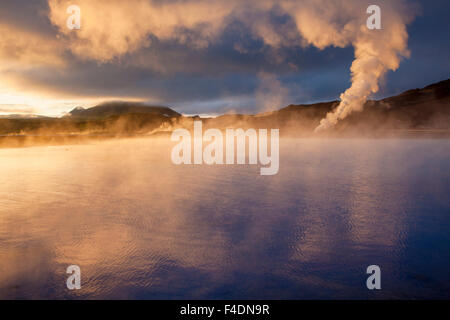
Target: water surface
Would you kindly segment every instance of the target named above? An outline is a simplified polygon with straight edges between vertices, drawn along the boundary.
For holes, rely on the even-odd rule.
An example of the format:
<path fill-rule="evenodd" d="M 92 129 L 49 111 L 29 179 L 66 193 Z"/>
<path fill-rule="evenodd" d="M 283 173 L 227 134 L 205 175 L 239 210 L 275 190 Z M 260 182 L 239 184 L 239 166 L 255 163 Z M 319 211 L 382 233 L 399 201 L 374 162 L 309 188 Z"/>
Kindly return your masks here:
<path fill-rule="evenodd" d="M 170 145 L 156 139 L 131 139 L 72 146 L 40 147 L 17 149 L 0 149 L 0 298 L 49 298 L 227 299 L 323 299 L 340 298 L 373 299 L 450 298 L 450 140 L 281 140 L 280 171 L 277 176 L 260 176 L 257 166 L 174 166 L 170 160 Z M 369 291 L 366 287 L 366 267 L 375 264 L 382 269 L 382 291 Z M 82 290 L 70 291 L 66 288 L 66 268 L 73 264 L 80 265 L 82 273 Z"/>

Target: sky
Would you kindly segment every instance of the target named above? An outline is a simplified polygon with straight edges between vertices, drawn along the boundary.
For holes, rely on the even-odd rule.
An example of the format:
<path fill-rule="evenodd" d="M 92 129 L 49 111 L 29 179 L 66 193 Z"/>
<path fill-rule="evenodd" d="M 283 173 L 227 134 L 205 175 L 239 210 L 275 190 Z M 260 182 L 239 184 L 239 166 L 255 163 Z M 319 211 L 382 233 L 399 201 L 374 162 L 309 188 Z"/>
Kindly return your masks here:
<path fill-rule="evenodd" d="M 368 15 L 365 10 L 369 4 L 380 4 L 383 30 L 378 30 L 376 45 L 384 45 L 384 39 L 390 43 L 382 50 L 393 50 L 391 59 L 376 80 L 376 86 L 370 90 L 370 98 L 381 98 L 450 78 L 449 40 L 450 20 L 447 15 L 450 10 L 449 0 L 394 0 L 388 1 L 342 0 L 135 0 L 124 1 L 114 0 L 1 0 L 0 8 L 0 114 L 36 114 L 60 116 L 78 106 L 89 107 L 105 101 L 118 100 L 137 101 L 155 105 L 164 105 L 186 114 L 218 114 L 228 112 L 254 113 L 277 109 L 287 105 L 335 100 L 352 85 L 352 73 L 356 49 L 360 45 L 361 33 L 358 28 L 364 25 Z M 81 13 L 81 27 L 78 31 L 67 28 L 67 7 L 72 4 L 79 6 Z M 407 33 L 400 37 L 386 37 L 393 33 L 401 33 L 404 23 Z"/>

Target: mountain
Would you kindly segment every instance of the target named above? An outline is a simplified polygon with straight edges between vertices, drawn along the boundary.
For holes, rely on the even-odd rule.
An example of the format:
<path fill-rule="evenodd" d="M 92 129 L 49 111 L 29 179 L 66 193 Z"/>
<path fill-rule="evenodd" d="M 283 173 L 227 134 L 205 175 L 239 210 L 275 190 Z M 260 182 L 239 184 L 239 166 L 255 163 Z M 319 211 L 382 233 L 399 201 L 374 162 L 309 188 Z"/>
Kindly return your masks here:
<path fill-rule="evenodd" d="M 400 131 L 407 132 L 430 132 L 445 131 L 450 135 L 450 79 L 424 87 L 426 88 L 410 90 L 395 96 L 379 100 L 371 100 L 366 103 L 362 112 L 355 112 L 340 122 L 333 128 L 324 134 L 338 135 L 342 134 L 375 135 L 389 134 Z M 280 128 L 281 134 L 309 136 L 314 135 L 314 130 L 327 113 L 332 111 L 339 105 L 339 101 L 326 102 L 306 105 L 291 105 L 276 111 L 255 115 L 224 115 L 207 121 L 207 126 L 220 128 L 236 123 L 245 128 Z"/>
<path fill-rule="evenodd" d="M 339 105 L 339 101 L 326 102 L 306 105 L 290 105 L 279 110 L 253 115 L 228 114 L 213 118 L 186 117 L 167 107 L 159 106 L 147 106 L 139 103 L 123 102 L 114 102 L 106 103 L 87 109 L 79 107 L 74 109 L 67 115 L 61 118 L 10 116 L 0 119 L 0 140 L 10 139 L 12 135 L 26 137 L 35 136 L 39 137 L 62 136 L 80 137 L 93 136 L 146 135 L 162 132 L 169 132 L 177 128 L 192 129 L 194 121 L 201 119 L 205 128 L 268 128 L 278 128 L 283 136 L 315 136 L 314 129 L 326 115 Z M 450 79 L 423 88 L 410 90 L 395 96 L 379 100 L 371 100 L 367 102 L 362 112 L 355 112 L 321 135 L 346 136 L 401 136 L 405 135 L 438 136 L 450 137 Z"/>
<path fill-rule="evenodd" d="M 399 95 L 376 101 L 369 101 L 366 105 L 363 112 L 353 114 L 340 124 L 336 129 L 341 130 L 348 128 L 353 128 L 366 131 L 383 130 L 413 130 L 418 131 L 435 130 L 450 130 L 450 79 L 426 87 L 421 89 L 415 89 L 407 91 Z"/>
<path fill-rule="evenodd" d="M 69 112 L 68 116 L 82 118 L 102 118 L 127 114 L 144 114 L 161 115 L 167 117 L 177 117 L 181 116 L 180 114 L 171 109 L 167 107 L 159 106 L 147 106 L 142 104 L 129 102 L 109 102 L 87 109 L 81 108 L 83 107 L 78 107 Z"/>

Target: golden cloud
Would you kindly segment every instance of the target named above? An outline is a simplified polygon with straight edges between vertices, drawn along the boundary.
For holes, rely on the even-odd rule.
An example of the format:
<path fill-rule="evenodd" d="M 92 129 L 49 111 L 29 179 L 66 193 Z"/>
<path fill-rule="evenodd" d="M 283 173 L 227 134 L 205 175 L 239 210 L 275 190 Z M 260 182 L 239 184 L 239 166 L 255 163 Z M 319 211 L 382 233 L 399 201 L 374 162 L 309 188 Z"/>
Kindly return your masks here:
<path fill-rule="evenodd" d="M 17 27 L 0 22 L 0 51 L 0 69 L 8 68 L 9 69 L 20 69 L 50 65 L 60 67 L 66 64 L 62 56 L 64 49 L 61 43 L 56 39 L 39 33 L 21 29 Z"/>
<path fill-rule="evenodd" d="M 100 0 L 96 1 L 80 0 L 76 2 L 81 10 L 81 29 L 74 31 L 69 29 L 66 24 L 69 16 L 66 11 L 71 2 L 67 0 L 49 0 L 50 11 L 49 16 L 50 20 L 66 38 L 68 45 L 73 53 L 84 59 L 93 59 L 102 62 L 107 62 L 150 45 L 150 35 L 162 40 L 175 40 L 187 45 L 201 48 L 207 46 L 213 39 L 217 37 L 223 25 L 224 18 L 232 11 L 235 1 L 222 1 L 208 0 L 156 2 L 141 0 Z M 196 31 L 196 37 L 188 38 L 185 33 L 181 32 L 183 28 Z"/>

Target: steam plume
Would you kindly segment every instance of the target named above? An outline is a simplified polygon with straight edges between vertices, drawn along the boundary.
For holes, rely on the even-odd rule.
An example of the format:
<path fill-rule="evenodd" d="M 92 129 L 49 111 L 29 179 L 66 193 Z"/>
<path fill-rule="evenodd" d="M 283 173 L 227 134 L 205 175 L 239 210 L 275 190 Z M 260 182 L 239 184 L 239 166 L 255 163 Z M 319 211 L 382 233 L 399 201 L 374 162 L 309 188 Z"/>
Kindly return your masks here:
<path fill-rule="evenodd" d="M 260 84 L 256 92 L 256 99 L 259 105 L 261 106 L 260 111 L 264 111 L 264 112 L 276 110 L 284 106 L 286 102 L 285 99 L 288 94 L 288 89 L 284 87 L 279 79 L 275 75 L 265 72 L 259 72 L 258 76 L 260 80 Z"/>
<path fill-rule="evenodd" d="M 320 4 L 316 1 L 311 0 L 300 3 L 289 2 L 286 7 L 295 17 L 299 31 L 307 43 L 315 46 L 321 49 L 330 46 L 344 47 L 351 44 L 355 50 L 355 59 L 351 65 L 352 85 L 340 97 L 341 101 L 337 109 L 327 115 L 316 129 L 316 132 L 324 130 L 333 126 L 341 119 L 345 118 L 354 111 L 361 111 L 369 96 L 379 90 L 379 83 L 383 76 L 390 70 L 396 70 L 399 66 L 402 57 L 409 57 L 407 46 L 408 34 L 405 26 L 412 18 L 411 10 L 407 7 L 405 1 L 378 1 L 382 11 L 382 30 L 369 30 L 366 26 L 366 20 L 369 16 L 364 14 L 370 3 L 365 1 L 325 1 Z"/>

